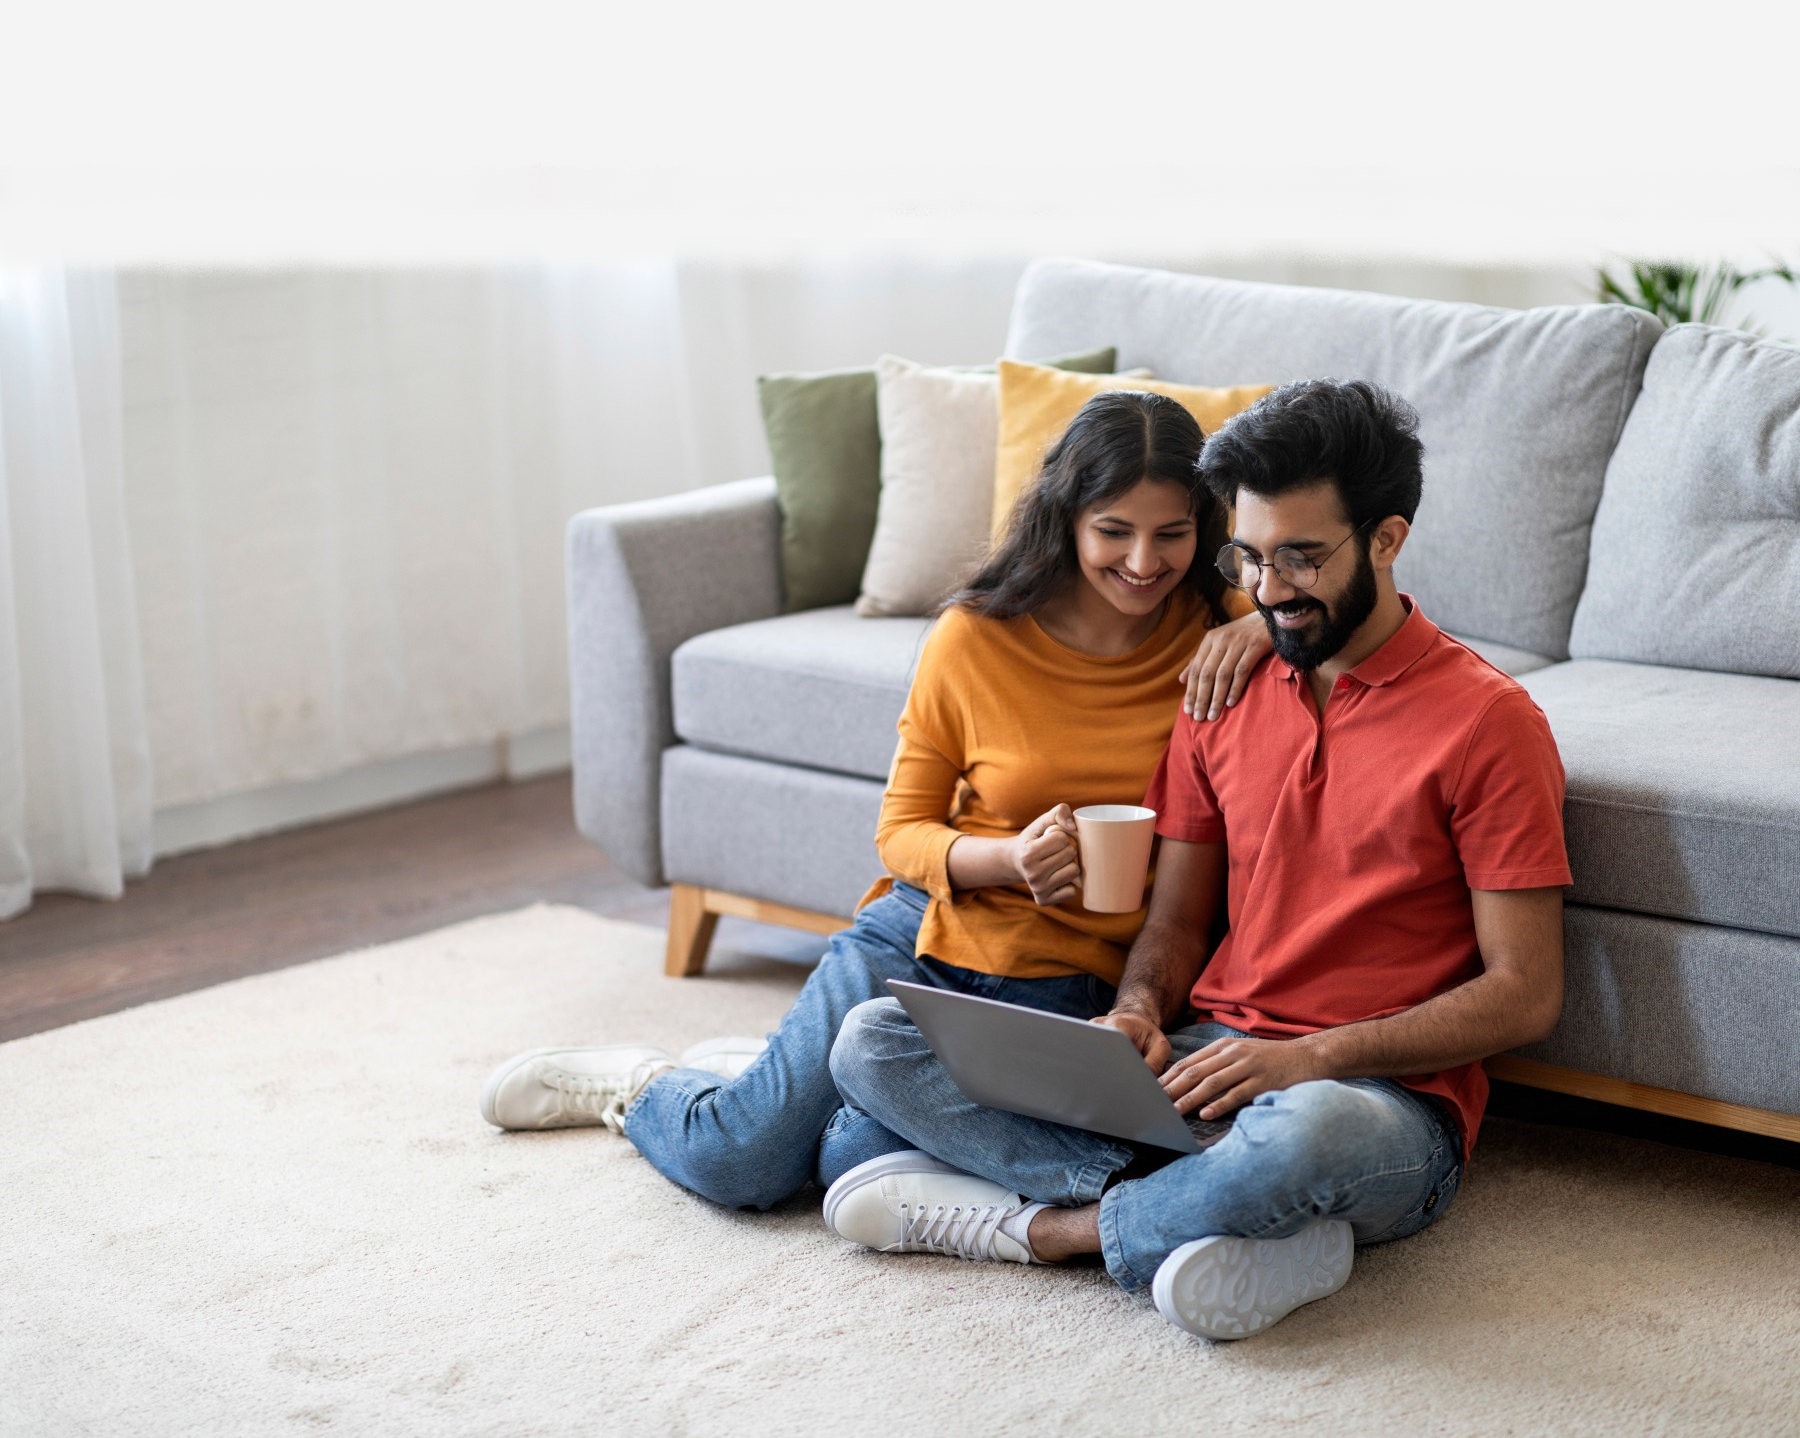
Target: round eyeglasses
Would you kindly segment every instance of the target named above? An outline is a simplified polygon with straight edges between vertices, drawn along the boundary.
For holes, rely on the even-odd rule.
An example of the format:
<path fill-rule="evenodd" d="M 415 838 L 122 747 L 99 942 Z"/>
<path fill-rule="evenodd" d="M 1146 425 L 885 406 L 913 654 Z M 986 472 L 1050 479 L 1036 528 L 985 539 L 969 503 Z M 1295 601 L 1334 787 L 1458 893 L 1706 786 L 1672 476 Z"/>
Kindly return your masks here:
<path fill-rule="evenodd" d="M 1288 546 L 1278 547 L 1270 559 L 1264 560 L 1236 541 L 1227 542 L 1219 551 L 1215 562 L 1220 573 L 1229 584 L 1245 590 L 1252 590 L 1259 586 L 1263 567 L 1273 568 L 1284 583 L 1295 589 L 1310 589 L 1317 583 L 1320 568 L 1351 539 L 1368 527 L 1366 523 L 1356 528 L 1329 552 L 1316 560 L 1301 550 Z"/>

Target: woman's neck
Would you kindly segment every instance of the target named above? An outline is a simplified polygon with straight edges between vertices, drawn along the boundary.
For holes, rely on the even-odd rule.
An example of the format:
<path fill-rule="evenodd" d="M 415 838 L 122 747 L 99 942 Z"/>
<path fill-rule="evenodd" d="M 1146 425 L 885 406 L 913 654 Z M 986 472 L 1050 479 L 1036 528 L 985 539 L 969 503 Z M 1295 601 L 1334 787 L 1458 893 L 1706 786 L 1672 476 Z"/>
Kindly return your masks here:
<path fill-rule="evenodd" d="M 1113 658 L 1129 653 L 1146 642 L 1159 626 L 1168 608 L 1167 598 L 1145 617 L 1123 613 L 1094 591 L 1091 585 L 1079 579 L 1034 611 L 1032 618 L 1054 639 L 1068 648 L 1099 658 Z"/>

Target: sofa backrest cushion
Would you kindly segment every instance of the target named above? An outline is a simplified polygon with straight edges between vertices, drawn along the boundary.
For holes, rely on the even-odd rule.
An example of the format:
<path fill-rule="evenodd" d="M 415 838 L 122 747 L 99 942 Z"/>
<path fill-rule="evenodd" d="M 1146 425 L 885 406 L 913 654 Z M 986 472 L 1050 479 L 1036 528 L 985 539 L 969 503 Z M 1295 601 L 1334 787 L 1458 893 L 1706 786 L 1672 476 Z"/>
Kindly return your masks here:
<path fill-rule="evenodd" d="M 1576 614 L 1570 646 L 1576 657 L 1621 660 L 1800 679 L 1800 350 L 1711 326 L 1679 324 L 1668 331 L 1651 356 L 1642 389 L 1609 467 L 1594 527 L 1588 583 Z"/>
<path fill-rule="evenodd" d="M 1646 358 L 1662 328 L 1652 316 L 1618 306 L 1565 306 L 1520 311 L 1332 290 L 1240 282 L 1078 261 L 1048 260 L 1029 266 L 1017 291 L 1007 347 L 1009 357 L 1054 352 L 1104 340 L 1118 343 L 1120 367 L 1150 366 L 1160 378 L 1195 385 L 1281 383 L 1305 377 L 1367 378 L 1390 387 L 1418 408 L 1426 451 L 1426 492 L 1397 575 L 1436 623 L 1448 630 L 1557 658 L 1567 657 L 1571 623 L 1586 575 L 1589 534 L 1608 460 L 1639 388 Z"/>

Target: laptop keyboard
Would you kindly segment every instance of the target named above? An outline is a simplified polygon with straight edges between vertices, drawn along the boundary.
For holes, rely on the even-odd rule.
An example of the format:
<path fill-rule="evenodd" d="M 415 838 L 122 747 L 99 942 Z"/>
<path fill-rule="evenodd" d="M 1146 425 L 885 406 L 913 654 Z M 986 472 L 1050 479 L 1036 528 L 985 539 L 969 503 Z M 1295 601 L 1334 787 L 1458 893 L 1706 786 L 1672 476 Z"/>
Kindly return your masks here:
<path fill-rule="evenodd" d="M 1231 1131 L 1235 1115 L 1223 1119 L 1211 1120 L 1202 1119 L 1196 1113 L 1185 1116 L 1186 1125 L 1202 1150 L 1221 1140 Z"/>

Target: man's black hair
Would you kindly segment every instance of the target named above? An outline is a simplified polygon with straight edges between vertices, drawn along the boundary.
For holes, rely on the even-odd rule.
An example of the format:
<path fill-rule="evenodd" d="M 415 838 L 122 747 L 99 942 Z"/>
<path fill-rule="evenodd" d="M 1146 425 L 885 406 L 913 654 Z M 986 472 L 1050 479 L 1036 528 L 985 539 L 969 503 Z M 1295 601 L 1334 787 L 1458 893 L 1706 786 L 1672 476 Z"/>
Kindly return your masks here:
<path fill-rule="evenodd" d="M 1362 380 L 1309 379 L 1283 385 L 1225 423 L 1206 440 L 1198 465 L 1201 479 L 1224 506 L 1234 506 L 1239 489 L 1267 498 L 1326 481 L 1335 484 L 1349 523 L 1361 530 L 1396 514 L 1412 522 L 1421 496 L 1423 447 L 1418 437 L 1418 415 L 1407 402 L 1378 384 Z"/>

